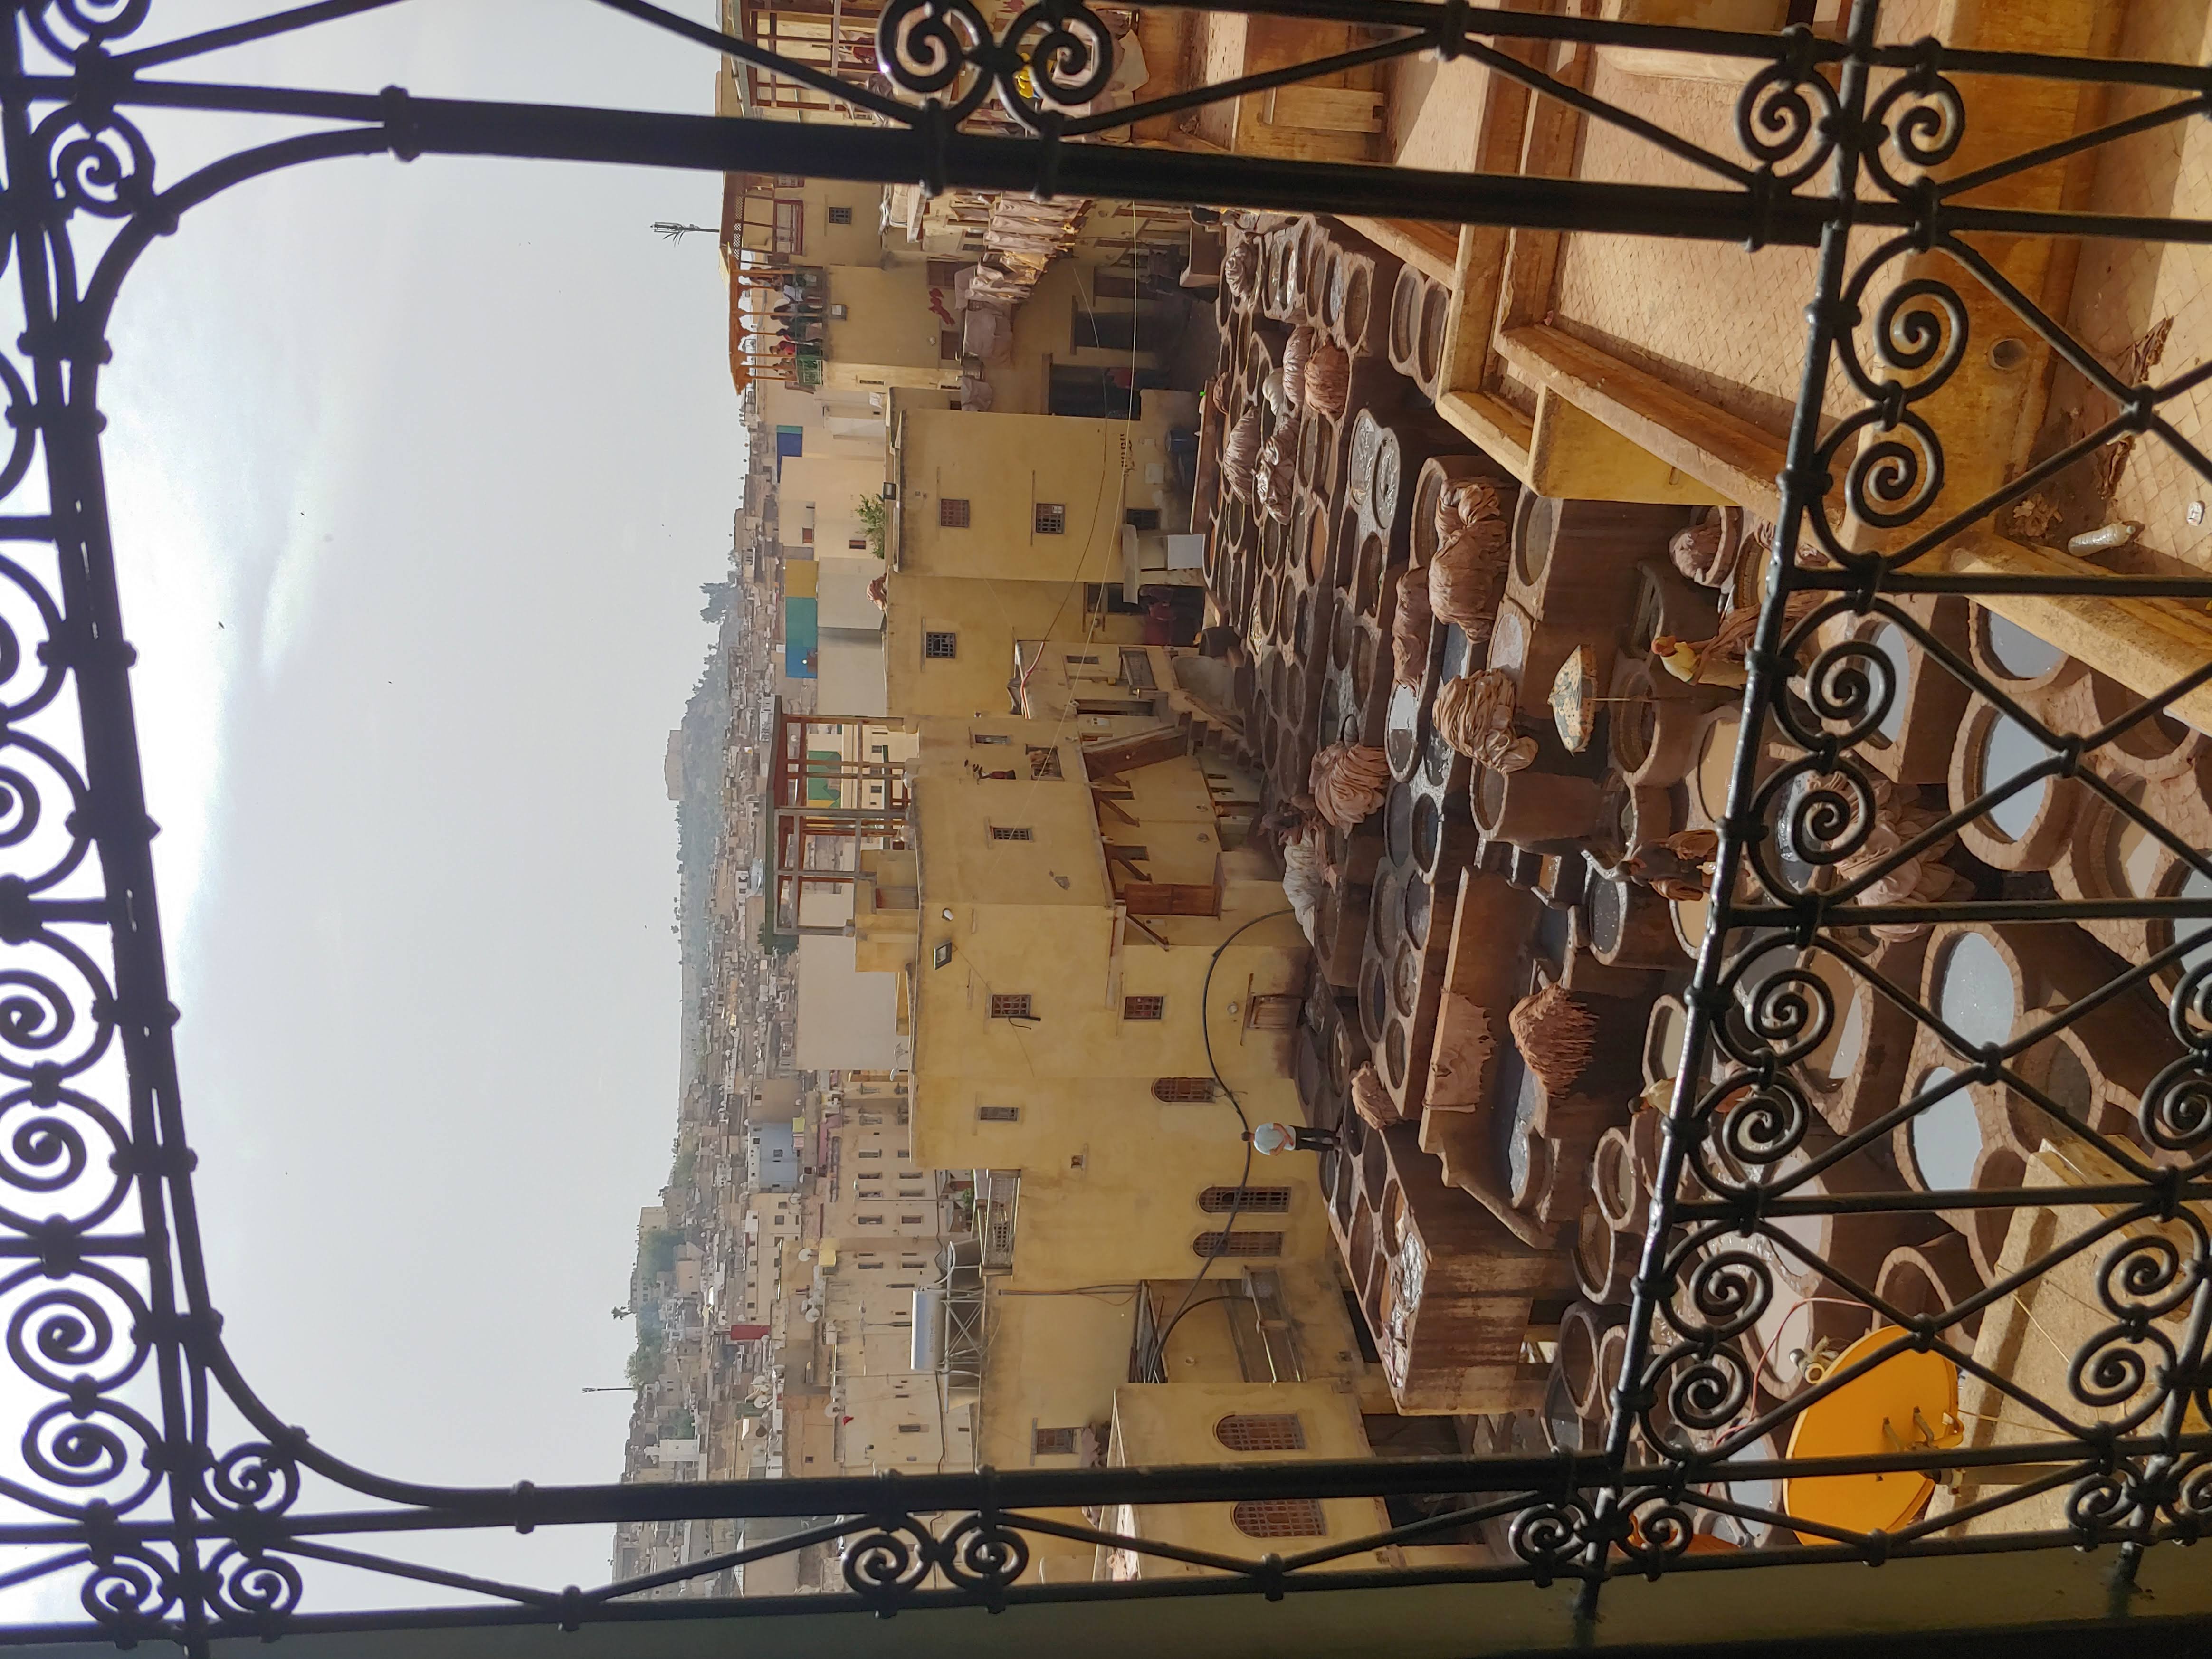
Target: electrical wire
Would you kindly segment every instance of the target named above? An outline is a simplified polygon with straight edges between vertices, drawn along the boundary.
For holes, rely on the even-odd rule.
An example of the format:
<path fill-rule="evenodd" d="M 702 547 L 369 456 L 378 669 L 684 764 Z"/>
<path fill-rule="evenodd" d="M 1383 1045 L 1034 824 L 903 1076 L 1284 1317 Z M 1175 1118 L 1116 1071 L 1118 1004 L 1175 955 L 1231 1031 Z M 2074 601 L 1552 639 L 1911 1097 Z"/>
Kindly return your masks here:
<path fill-rule="evenodd" d="M 1212 954 L 1201 988 L 1200 1009 L 1201 1030 L 1209 1072 L 1235 1111 L 1243 1127 L 1245 1150 L 1243 1167 L 1215 1243 L 1188 1284 L 1173 1315 L 1157 1329 L 1150 1355 L 1145 1358 L 1144 1370 L 1158 1370 L 1164 1364 L 1164 1337 L 1189 1309 L 1199 1285 L 1206 1279 L 1213 1265 L 1227 1254 L 1235 1224 L 1249 1191 L 1254 1152 L 1251 1122 L 1237 1094 L 1220 1073 L 1214 1054 L 1207 1014 L 1211 983 L 1221 957 L 1240 935 L 1261 923 L 1293 914 L 1288 906 L 1248 920 L 1226 937 Z"/>

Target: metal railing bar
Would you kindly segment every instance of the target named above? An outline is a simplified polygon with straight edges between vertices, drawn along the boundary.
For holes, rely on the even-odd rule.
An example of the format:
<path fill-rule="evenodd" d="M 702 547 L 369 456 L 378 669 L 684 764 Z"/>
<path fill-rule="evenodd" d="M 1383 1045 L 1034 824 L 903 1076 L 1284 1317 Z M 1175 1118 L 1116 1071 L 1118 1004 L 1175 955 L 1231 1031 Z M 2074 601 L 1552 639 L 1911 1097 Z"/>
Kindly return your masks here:
<path fill-rule="evenodd" d="M 1938 180 L 1936 194 L 1942 198 L 1952 198 L 1987 185 L 2110 143 L 2154 130 L 2190 115 L 2205 112 L 2208 106 L 2207 96 L 2200 94 L 2050 143 L 1966 173 Z"/>
<path fill-rule="evenodd" d="M 558 1593 L 481 1577 L 306 1540 L 290 1540 L 275 1547 L 277 1553 L 325 1561 L 332 1564 L 436 1585 L 527 1606 L 546 1607 L 560 1606 L 563 1599 Z"/>
<path fill-rule="evenodd" d="M 843 80 L 835 75 L 766 51 L 718 28 L 682 16 L 645 0 L 595 0 L 599 3 L 641 22 L 725 54 L 754 68 L 768 71 L 902 125 L 911 125 L 919 115 L 918 108 Z"/>
<path fill-rule="evenodd" d="M 289 33 L 400 3 L 402 0 L 319 0 L 319 3 L 307 4 L 247 21 L 209 30 L 167 42 L 118 53 L 107 59 L 107 66 L 127 74 L 210 53 L 228 47 L 274 39 Z"/>

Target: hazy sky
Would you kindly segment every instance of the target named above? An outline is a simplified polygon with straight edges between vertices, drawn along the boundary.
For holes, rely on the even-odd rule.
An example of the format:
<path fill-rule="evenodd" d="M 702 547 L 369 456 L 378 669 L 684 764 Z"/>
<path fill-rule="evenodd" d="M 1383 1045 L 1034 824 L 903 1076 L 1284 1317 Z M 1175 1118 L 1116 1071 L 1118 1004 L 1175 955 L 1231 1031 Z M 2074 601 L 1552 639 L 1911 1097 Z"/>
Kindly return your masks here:
<path fill-rule="evenodd" d="M 715 221 L 720 178 L 545 164 L 378 159 L 329 162 L 251 185 L 196 213 L 148 255 L 124 293 L 104 393 L 127 627 L 142 655 L 137 681 L 176 998 L 184 1097 L 227 1340 L 268 1401 L 331 1451 L 395 1474 L 459 1483 L 603 1481 L 618 1474 L 628 1397 L 579 1392 L 621 1381 L 631 1328 L 608 1316 L 626 1297 L 637 1207 L 654 1200 L 668 1165 L 678 1049 L 674 816 L 662 783 L 663 747 L 710 640 L 696 586 L 724 570 L 744 462 L 723 342 L 724 293 L 710 238 L 664 244 L 650 220 Z M 174 75 L 697 111 L 711 108 L 714 56 L 582 0 L 422 0 Z M 558 1584 L 605 1578 L 606 1533 L 439 1544 L 441 1557 Z M 241 123 L 183 117 L 148 125 L 173 180 L 176 157 L 250 138 Z M 155 0 L 151 40 L 277 7 Z"/>

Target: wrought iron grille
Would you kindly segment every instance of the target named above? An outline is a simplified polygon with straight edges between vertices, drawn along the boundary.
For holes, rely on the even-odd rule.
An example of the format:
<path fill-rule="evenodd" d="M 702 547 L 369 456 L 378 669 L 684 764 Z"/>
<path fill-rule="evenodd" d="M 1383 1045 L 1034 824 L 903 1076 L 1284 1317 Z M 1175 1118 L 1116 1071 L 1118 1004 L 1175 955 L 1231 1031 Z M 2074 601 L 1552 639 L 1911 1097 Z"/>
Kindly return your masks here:
<path fill-rule="evenodd" d="M 1042 0 L 996 34 L 969 0 L 894 0 L 881 15 L 878 82 L 861 86 L 635 0 L 599 2 L 845 103 L 877 125 L 834 127 L 245 86 L 189 77 L 228 50 L 393 3 L 330 0 L 186 38 L 160 36 L 154 0 L 10 0 L 0 53 L 6 242 L 21 325 L 0 362 L 10 437 L 0 474 L 0 1240 L 9 1358 L 44 1401 L 22 1428 L 0 1540 L 18 1554 L 0 1585 L 70 1581 L 94 1627 L 122 1642 L 344 1626 L 307 1595 L 314 1563 L 399 1574 L 509 1620 L 562 1623 L 655 1615 L 650 1589 L 841 1539 L 846 1586 L 874 1607 L 1079 1594 L 1024 1579 L 1028 1537 L 1049 1534 L 1206 1569 L 1219 1589 L 1267 1593 L 1398 1581 L 1391 1572 L 1322 1571 L 1379 1547 L 1510 1516 L 1511 1558 L 1447 1577 L 1581 1580 L 1587 1609 L 1611 1575 L 1998 1547 L 2117 1545 L 2123 1572 L 2153 1543 L 2194 1536 L 2212 1509 L 2205 1350 L 2212 1083 L 2212 858 L 2143 785 L 2146 764 L 2202 776 L 2196 711 L 2212 661 L 2087 721 L 1929 621 L 1932 599 L 2110 603 L 2149 630 L 2212 599 L 2212 577 L 2002 559 L 1970 534 L 2107 442 L 2142 437 L 2212 478 L 2173 412 L 2212 368 L 2118 374 L 2008 280 L 1988 249 L 1999 237 L 2212 240 L 2205 221 L 2034 211 L 1987 204 L 1991 185 L 2212 108 L 2206 69 L 1881 43 L 1870 2 L 1832 39 L 1799 27 L 1770 38 L 1410 0 L 1188 0 L 1191 8 L 1352 22 L 1375 37 L 1353 51 L 1088 115 L 1111 61 L 1100 18 L 1077 0 Z M 576 1489 L 448 1490 L 361 1470 L 307 1440 L 231 1364 L 204 1266 L 132 713 L 130 659 L 105 507 L 97 401 L 108 312 L 140 255 L 214 195 L 285 167 L 383 151 L 589 160 L 1815 246 L 1806 349 L 1715 878 L 1607 1435 L 1588 1453 Z M 1085 143 L 1130 123 L 1421 52 L 1468 58 L 1698 169 L 1702 187 L 1662 187 L 1281 161 Z M 2001 307 L 2110 399 L 2112 417 L 1980 500 L 1952 500 L 1940 411 L 1985 304 Z M 492 1583 L 377 1554 L 372 1534 L 708 1516 L 813 1517 L 749 1548 L 590 1590 Z M 1334 1496 L 1431 1496 L 1434 1513 L 1370 1536 L 1248 1559 L 1176 1547 L 1063 1516 L 1184 1503 L 1307 1505 Z M 1890 818 L 1872 748 L 1907 687 L 1904 669 L 1952 679 L 2019 738 L 1934 821 Z M 1726 155 L 1555 79 L 1523 47 L 1560 42 L 1736 58 L 1751 66 Z M 2157 849 L 2149 890 L 2016 883 L 1934 894 L 1916 877 L 1956 835 L 2018 842 L 2059 804 L 2123 825 Z M 1854 1159 L 1963 1097 L 2001 1100 L 2021 1137 L 2063 1127 L 2076 1164 L 1984 1184 L 1844 1180 Z M 1810 1407 L 1903 1352 L 1943 1355 L 1980 1402 L 1965 1425 L 1900 1424 L 1885 1454 L 1787 1457 L 1771 1451 Z M 1854 1268 L 1841 1243 L 1856 1219 L 2047 1216 L 1972 1292 L 1902 1304 Z M 2084 81 L 2172 96 L 2142 113 L 1963 174 L 1944 176 L 1968 117 L 1963 76 L 1979 90 Z M 1758 1393 L 1759 1316 L 1807 1283 L 1871 1311 L 1889 1334 L 1775 1404 Z M 1828 1121 L 1802 1066 L 1858 997 L 1925 1046 L 1925 1069 L 1860 1119 Z M 1815 1523 L 1746 1495 L 1763 1484 L 1879 1474 L 1946 1482 L 1946 1503 L 1894 1532 Z M 2095 1331 L 2041 1382 L 1984 1363 L 1965 1333 L 2026 1290 L 2053 1284 L 2090 1310 Z M 135 118 L 149 108 L 268 115 L 283 137 L 169 180 Z M 1995 1026 L 1911 969 L 1976 937 L 2028 996 Z M 1800 1541 L 1692 1558 L 1699 1516 L 1718 1513 Z M 2064 1047 L 2110 1074 L 2087 1109 L 2051 1064 Z M 1079 1593 L 1154 1594 L 1143 1580 Z"/>

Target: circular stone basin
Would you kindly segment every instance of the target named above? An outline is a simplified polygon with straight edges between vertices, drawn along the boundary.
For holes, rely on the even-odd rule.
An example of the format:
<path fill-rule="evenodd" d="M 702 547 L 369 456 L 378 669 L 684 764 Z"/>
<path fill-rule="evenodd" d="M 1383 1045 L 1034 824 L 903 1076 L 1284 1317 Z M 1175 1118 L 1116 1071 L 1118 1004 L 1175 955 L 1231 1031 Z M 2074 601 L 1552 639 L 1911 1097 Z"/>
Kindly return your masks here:
<path fill-rule="evenodd" d="M 1417 760 L 1420 745 L 1419 721 L 1420 702 L 1419 689 L 1397 684 L 1394 688 L 1386 717 L 1384 745 L 1386 758 L 1395 776 L 1403 778 L 1409 774 Z"/>
<path fill-rule="evenodd" d="M 1948 943 L 1935 980 L 1936 1011 L 1939 1018 L 1963 1040 L 1976 1046 L 2002 1042 L 2010 1036 L 2018 1012 L 2013 977 L 2008 963 L 1984 934 L 1963 932 Z"/>
<path fill-rule="evenodd" d="M 1413 811 L 1412 834 L 1413 860 L 1421 869 L 1433 871 L 1441 848 L 1443 809 L 1437 798 L 1424 793 L 1416 800 Z"/>
<path fill-rule="evenodd" d="M 1374 469 L 1371 514 L 1376 523 L 1389 525 L 1395 517 L 1401 481 L 1402 454 L 1400 442 L 1395 432 L 1385 430 L 1380 433 Z"/>
<path fill-rule="evenodd" d="M 1915 1171 L 1927 1190 L 1938 1191 L 1971 1188 L 1983 1144 L 1979 1122 L 1968 1091 L 1963 1085 L 1923 1108 L 1912 1122 L 1910 1135 Z M 1936 1067 L 1923 1076 L 1914 1093 L 1923 1093 L 1956 1076 L 1949 1068 Z"/>
<path fill-rule="evenodd" d="M 2051 752 L 2034 736 L 2005 714 L 1995 713 L 1990 718 L 1981 742 L 1976 787 L 1984 794 L 2049 757 Z M 2014 791 L 1987 810 L 1985 816 L 1995 829 L 2008 839 L 2018 840 L 2030 830 L 2050 791 L 2051 779 L 2041 778 Z"/>
<path fill-rule="evenodd" d="M 1440 732 L 1432 726 L 1424 744 L 1423 769 L 1425 775 L 1432 786 L 1442 787 L 1447 782 L 1456 753 Z"/>
<path fill-rule="evenodd" d="M 1359 1006 L 1362 1027 L 1371 1043 L 1380 1042 L 1388 1019 L 1389 998 L 1388 969 L 1382 962 L 1370 962 L 1362 974 L 1359 991 Z"/>
<path fill-rule="evenodd" d="M 1428 883 L 1417 873 L 1410 873 L 1406 877 L 1403 903 L 1406 929 L 1411 939 L 1424 944 L 1427 942 L 1433 910 L 1433 892 Z"/>
<path fill-rule="evenodd" d="M 1412 790 L 1395 787 L 1390 791 L 1384 810 L 1385 845 L 1388 855 L 1394 863 L 1402 866 L 1411 861 L 1413 854 L 1413 797 Z"/>
<path fill-rule="evenodd" d="M 1404 878 L 1398 871 L 1387 866 L 1377 872 L 1373 888 L 1371 905 L 1371 932 L 1382 954 L 1388 957 L 1396 951 L 1401 939 L 1402 916 L 1401 890 Z"/>
<path fill-rule="evenodd" d="M 1877 728 L 1883 741 L 1894 744 L 1901 736 L 1911 683 L 1909 641 L 1901 629 L 1884 621 L 1877 625 L 1868 641 L 1888 660 L 1892 673 L 1889 700 Z"/>
<path fill-rule="evenodd" d="M 1425 964 L 1423 952 L 1410 941 L 1401 939 L 1394 961 L 1392 975 L 1394 1000 L 1401 1014 L 1410 1018 L 1418 1006 Z M 1401 899 L 1391 906 L 1394 911 L 1401 910 L 1402 902 Z"/>
<path fill-rule="evenodd" d="M 2022 680 L 2039 679 L 2055 671 L 2064 659 L 2064 652 L 1994 611 L 1981 611 L 1982 639 L 1990 659 L 2004 673 Z"/>
<path fill-rule="evenodd" d="M 1593 946 L 1601 954 L 1613 952 L 1619 946 L 1625 922 L 1625 884 L 1606 879 L 1593 880 L 1585 896 L 1585 908 Z"/>

